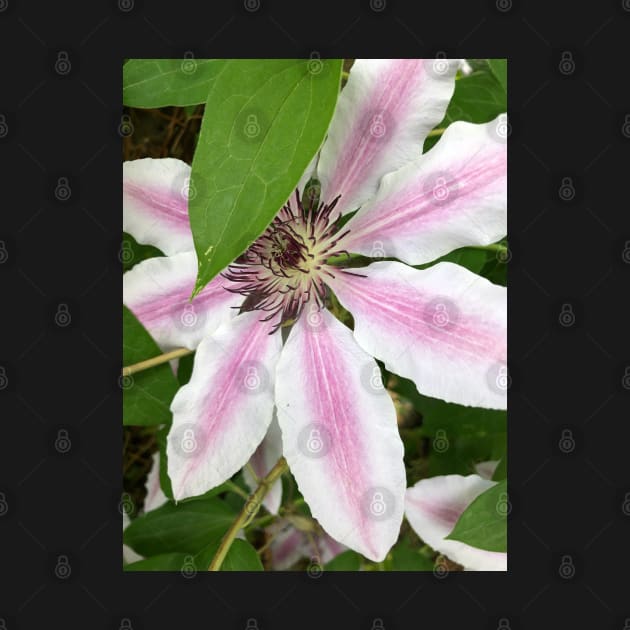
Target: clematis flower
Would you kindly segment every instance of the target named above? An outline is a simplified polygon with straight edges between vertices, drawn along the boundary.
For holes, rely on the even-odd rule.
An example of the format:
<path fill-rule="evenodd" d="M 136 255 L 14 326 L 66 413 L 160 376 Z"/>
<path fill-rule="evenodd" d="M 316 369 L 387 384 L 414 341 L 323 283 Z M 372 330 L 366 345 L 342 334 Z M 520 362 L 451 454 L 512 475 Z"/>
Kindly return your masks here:
<path fill-rule="evenodd" d="M 176 500 L 199 494 L 223 482 L 244 466 L 260 446 L 276 413 L 282 438 L 268 447 L 281 450 L 314 517 L 334 539 L 377 562 L 383 559 L 397 538 L 403 515 L 406 479 L 394 405 L 382 384 L 376 357 L 392 372 L 412 380 L 422 394 L 465 405 L 498 408 L 506 407 L 506 290 L 456 264 L 443 261 L 423 270 L 415 269 L 461 247 L 493 244 L 506 234 L 506 123 L 504 115 L 487 124 L 452 123 L 432 150 L 421 154 L 427 134 L 442 120 L 454 89 L 458 60 L 405 60 L 356 60 L 339 98 L 325 143 L 305 173 L 297 189 L 262 235 L 189 304 L 198 268 L 188 220 L 186 194 L 190 167 L 174 159 L 132 161 L 124 164 L 124 229 L 141 242 L 157 245 L 166 255 L 140 263 L 124 275 L 124 301 L 163 348 L 183 346 L 196 349 L 192 377 L 172 401 L 173 422 L 167 441 L 168 470 Z M 328 308 L 331 292 L 354 317 L 353 331 L 336 318 Z M 360 268 L 329 262 L 357 253 L 381 260 Z M 311 177 L 320 182 L 319 203 L 314 207 L 301 197 Z"/>
<path fill-rule="evenodd" d="M 476 497 L 497 483 L 474 473 L 467 476 L 457 475 L 436 476 L 422 480 L 407 490 L 405 513 L 411 526 L 424 542 L 437 551 L 463 566 L 465 570 L 492 571 L 507 571 L 507 553 L 493 552 L 473 547 L 460 541 L 446 539 L 461 515 Z M 490 468 L 492 463 L 488 462 Z"/>

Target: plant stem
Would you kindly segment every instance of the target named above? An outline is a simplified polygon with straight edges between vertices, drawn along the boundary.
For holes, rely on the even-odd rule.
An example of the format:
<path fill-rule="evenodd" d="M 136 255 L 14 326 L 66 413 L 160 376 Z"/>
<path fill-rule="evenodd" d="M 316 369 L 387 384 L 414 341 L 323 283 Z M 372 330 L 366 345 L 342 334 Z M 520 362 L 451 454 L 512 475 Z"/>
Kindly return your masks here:
<path fill-rule="evenodd" d="M 347 81 L 347 80 L 349 77 L 349 72 L 345 71 L 342 71 L 342 78 Z"/>
<path fill-rule="evenodd" d="M 506 246 L 498 243 L 494 243 L 496 244 L 492 244 L 485 246 L 471 246 L 472 248 L 477 249 L 489 251 L 501 252 L 505 252 L 509 249 Z"/>
<path fill-rule="evenodd" d="M 135 364 L 128 366 L 122 368 L 122 376 L 128 376 L 133 374 L 167 362 L 173 359 L 191 354 L 193 351 L 186 348 L 180 348 L 169 352 Z"/>
<path fill-rule="evenodd" d="M 246 492 L 235 483 L 230 480 L 223 482 L 226 488 L 238 495 L 247 501 L 249 497 Z"/>
<path fill-rule="evenodd" d="M 210 571 L 219 571 L 231 546 L 239 531 L 255 516 L 259 509 L 265 496 L 274 482 L 288 470 L 288 464 L 282 456 L 267 475 L 261 480 L 256 490 L 252 493 L 239 514 L 226 533 L 208 569 Z"/>

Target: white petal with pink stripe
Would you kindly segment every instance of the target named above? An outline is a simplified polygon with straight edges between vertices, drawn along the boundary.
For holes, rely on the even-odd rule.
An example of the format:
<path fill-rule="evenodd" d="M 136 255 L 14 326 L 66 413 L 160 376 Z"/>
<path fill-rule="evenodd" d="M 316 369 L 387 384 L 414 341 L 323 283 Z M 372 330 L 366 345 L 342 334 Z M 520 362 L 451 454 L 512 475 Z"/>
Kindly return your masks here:
<path fill-rule="evenodd" d="M 414 531 L 431 547 L 462 566 L 467 570 L 492 571 L 507 571 L 507 554 L 479 549 L 458 541 L 445 539 L 450 533 L 461 515 L 474 499 L 496 483 L 476 475 L 463 476 L 459 475 L 446 475 L 421 480 L 406 492 L 405 514 Z"/>
<path fill-rule="evenodd" d="M 301 317 L 291 331 L 277 366 L 276 379 L 276 399 L 278 419 L 281 428 L 284 456 L 313 515 L 334 539 L 375 561 L 383 559 L 397 538 L 401 522 L 406 481 L 403 460 L 403 445 L 398 433 L 394 405 L 382 384 L 377 363 L 357 345 L 350 330 L 324 309 L 317 318 Z"/>
<path fill-rule="evenodd" d="M 349 251 L 372 256 L 377 252 L 383 257 L 395 257 L 411 265 L 427 263 L 460 247 L 492 244 L 506 235 L 507 227 L 507 144 L 500 134 L 500 118 L 483 125 L 457 122 L 450 125 L 437 145 L 427 153 L 398 170 L 385 176 L 376 195 L 344 226 L 351 231 L 344 241 L 344 247 Z"/>
<path fill-rule="evenodd" d="M 454 79 L 460 60 L 386 59 L 357 59 L 351 69 L 348 82 L 340 94 L 325 144 L 322 149 L 318 166 L 318 175 L 322 185 L 322 198 L 329 199 L 341 194 L 339 210 L 346 212 L 354 210 L 374 194 L 383 175 L 420 156 L 425 137 L 442 119 L 454 89 Z"/>
<path fill-rule="evenodd" d="M 281 335 L 268 335 L 270 327 L 260 324 L 258 312 L 249 312 L 238 316 L 218 329 L 215 334 L 205 339 L 197 348 L 191 380 L 178 391 L 171 405 L 174 420 L 167 439 L 168 473 L 172 483 L 174 497 L 178 500 L 201 494 L 225 481 L 244 466 L 264 438 L 272 418 L 274 402 L 273 397 L 274 371 L 281 347 Z"/>
<path fill-rule="evenodd" d="M 150 258 L 136 265 L 123 275 L 123 302 L 139 320 L 163 350 L 182 346 L 194 350 L 202 339 L 213 332 L 223 323 L 233 318 L 236 312 L 234 308 L 243 302 L 243 296 L 227 291 L 224 287 L 232 286 L 231 282 L 218 275 L 191 302 L 190 298 L 195 282 L 197 270 L 197 261 L 195 252 L 187 252 L 171 256 Z"/>
<path fill-rule="evenodd" d="M 420 393 L 458 404 L 500 409 L 506 408 L 507 354 L 507 337 L 506 288 L 494 284 L 462 267 L 451 263 L 439 263 L 425 270 L 418 270 L 398 262 L 376 262 L 367 267 L 351 270 L 366 277 L 338 273 L 329 283 L 343 306 L 351 312 L 355 320 L 354 337 L 363 349 L 384 362 L 388 370 L 414 381 Z"/>
<path fill-rule="evenodd" d="M 169 255 L 194 249 L 188 214 L 188 201 L 191 167 L 182 161 L 172 158 L 146 158 L 123 162 L 123 230 L 129 233 L 140 243 L 153 245 L 159 248 L 164 254 Z"/>

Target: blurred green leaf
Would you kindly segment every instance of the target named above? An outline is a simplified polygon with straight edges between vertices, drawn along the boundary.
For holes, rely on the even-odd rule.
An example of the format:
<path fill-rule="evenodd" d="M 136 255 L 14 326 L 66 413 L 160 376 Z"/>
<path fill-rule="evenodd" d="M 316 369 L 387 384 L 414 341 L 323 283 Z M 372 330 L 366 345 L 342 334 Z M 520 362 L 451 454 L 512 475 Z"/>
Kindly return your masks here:
<path fill-rule="evenodd" d="M 453 540 L 457 540 L 474 547 L 495 552 L 507 552 L 507 524 L 506 511 L 501 508 L 507 496 L 507 481 L 504 480 L 484 492 L 475 499 L 461 515 L 450 534 L 445 538 Z"/>
<path fill-rule="evenodd" d="M 499 461 L 499 462 L 492 477 L 492 479 L 496 481 L 500 481 L 507 478 L 507 455 L 504 455 Z"/>
<path fill-rule="evenodd" d="M 130 59 L 123 67 L 123 104 L 130 107 L 147 108 L 156 108 L 168 106 L 184 106 L 201 104 L 205 102 L 211 85 L 226 63 L 224 59 Z"/>
<path fill-rule="evenodd" d="M 170 404 L 179 386 L 168 362 L 136 373 L 130 376 L 121 377 L 121 385 L 123 389 L 123 425 L 149 425 L 168 424 L 171 420 Z M 161 354 L 159 347 L 129 309 L 123 306 L 123 365 L 128 366 Z"/>
<path fill-rule="evenodd" d="M 412 547 L 407 539 L 403 539 L 392 548 L 391 553 L 391 569 L 395 571 L 432 571 L 434 567 L 434 563 L 432 559 L 421 552 L 420 549 Z"/>
<path fill-rule="evenodd" d="M 128 526 L 123 535 L 124 542 L 142 556 L 150 556 L 172 552 L 196 553 L 222 537 L 236 516 L 237 512 L 217 497 L 208 499 L 204 498 L 181 502 L 176 505 L 170 502 L 155 510 L 138 517 Z"/>
<path fill-rule="evenodd" d="M 216 77 L 209 91 L 198 143 L 192 166 L 189 214 L 199 265 L 195 294 L 199 292 L 213 277 L 238 256 L 260 235 L 289 197 L 312 158 L 323 142 L 338 97 L 342 60 L 242 59 L 226 61 L 223 69 Z"/>
<path fill-rule="evenodd" d="M 348 550 L 341 553 L 324 565 L 324 571 L 358 571 L 361 564 L 361 556 L 353 550 Z"/>
<path fill-rule="evenodd" d="M 185 385 L 189 381 L 192 374 L 195 353 L 189 354 L 191 355 L 186 355 L 180 358 L 177 371 L 177 377 L 180 385 Z"/>

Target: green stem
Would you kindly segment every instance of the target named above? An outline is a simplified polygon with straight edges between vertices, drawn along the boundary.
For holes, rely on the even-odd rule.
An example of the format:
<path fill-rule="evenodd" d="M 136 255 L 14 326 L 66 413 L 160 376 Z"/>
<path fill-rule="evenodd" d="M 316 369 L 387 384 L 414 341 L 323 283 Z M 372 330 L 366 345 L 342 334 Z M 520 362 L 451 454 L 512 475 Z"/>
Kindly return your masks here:
<path fill-rule="evenodd" d="M 247 501 L 249 499 L 249 495 L 240 487 L 235 483 L 230 480 L 223 483 L 229 490 L 237 494 L 243 498 Z"/>
<path fill-rule="evenodd" d="M 503 252 L 507 252 L 508 249 L 507 246 L 497 243 L 484 246 L 469 246 L 475 249 L 485 250 L 486 251 Z"/>
<path fill-rule="evenodd" d="M 249 523 L 257 513 L 260 508 L 262 501 L 273 484 L 278 479 L 289 469 L 285 459 L 282 456 L 267 475 L 261 480 L 256 490 L 252 493 L 241 511 L 226 533 L 215 555 L 208 568 L 209 571 L 219 571 L 226 556 L 239 531 Z"/>
<path fill-rule="evenodd" d="M 342 71 L 342 78 L 346 81 L 348 80 L 349 76 L 349 72 L 345 71 Z"/>
<path fill-rule="evenodd" d="M 157 365 L 162 364 L 176 358 L 182 357 L 192 353 L 193 351 L 186 348 L 180 348 L 147 360 L 128 366 L 122 368 L 122 376 L 128 376 L 140 371 L 148 369 Z"/>
<path fill-rule="evenodd" d="M 427 137 L 433 137 L 440 136 L 444 133 L 445 129 L 446 128 L 438 128 L 430 131 L 427 135 Z"/>

